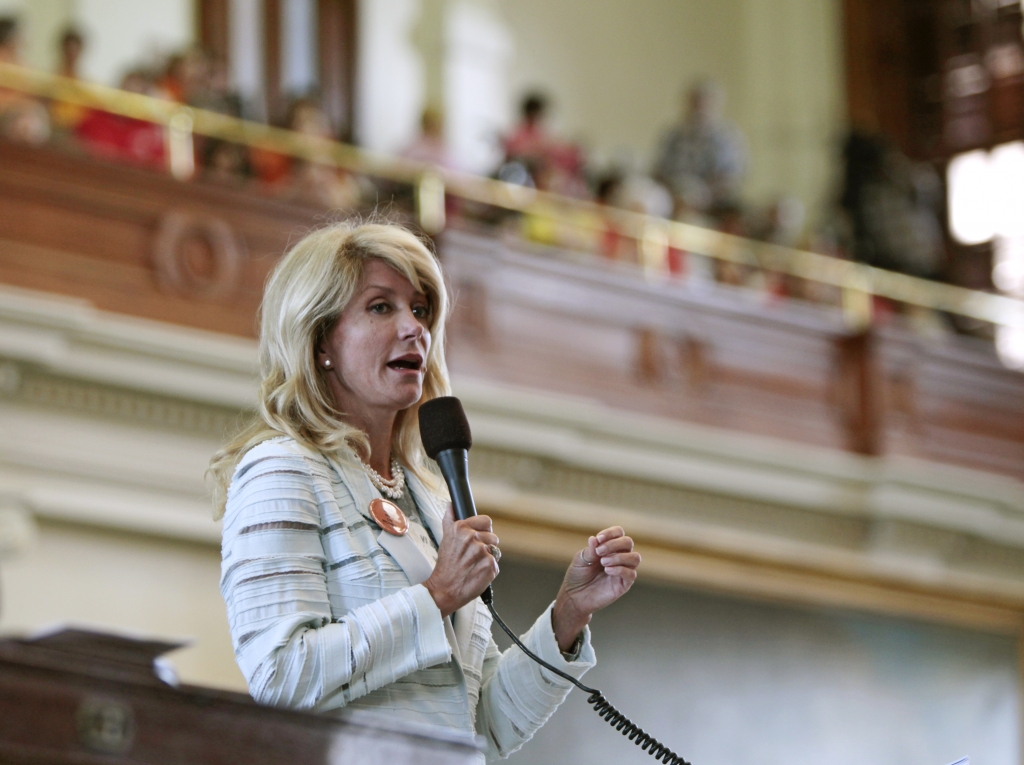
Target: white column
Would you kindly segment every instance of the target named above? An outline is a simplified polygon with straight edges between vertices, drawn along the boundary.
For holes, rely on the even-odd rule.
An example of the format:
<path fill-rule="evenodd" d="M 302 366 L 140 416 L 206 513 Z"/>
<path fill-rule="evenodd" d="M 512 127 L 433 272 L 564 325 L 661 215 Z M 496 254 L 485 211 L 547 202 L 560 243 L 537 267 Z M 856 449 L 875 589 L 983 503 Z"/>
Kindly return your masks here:
<path fill-rule="evenodd" d="M 292 97 L 306 96 L 318 86 L 318 33 L 316 0 L 284 0 L 281 5 L 282 46 L 281 51 L 281 86 L 282 92 Z"/>
<path fill-rule="evenodd" d="M 229 56 L 231 83 L 243 99 L 247 117 L 261 119 L 265 117 L 264 88 L 265 77 L 264 60 L 263 0 L 230 0 L 228 12 L 229 34 Z"/>
<path fill-rule="evenodd" d="M 359 7 L 357 101 L 355 133 L 357 142 L 369 149 L 389 153 L 400 151 L 417 136 L 419 119 L 425 100 L 425 77 L 423 63 L 411 40 L 421 12 L 421 0 L 361 0 Z"/>
<path fill-rule="evenodd" d="M 499 139 L 511 123 L 510 63 L 513 51 L 513 39 L 501 17 L 484 5 L 466 0 L 459 0 L 450 6 L 446 20 L 445 97 L 446 136 L 453 159 L 459 167 L 472 172 L 489 173 L 496 168 L 503 155 Z"/>

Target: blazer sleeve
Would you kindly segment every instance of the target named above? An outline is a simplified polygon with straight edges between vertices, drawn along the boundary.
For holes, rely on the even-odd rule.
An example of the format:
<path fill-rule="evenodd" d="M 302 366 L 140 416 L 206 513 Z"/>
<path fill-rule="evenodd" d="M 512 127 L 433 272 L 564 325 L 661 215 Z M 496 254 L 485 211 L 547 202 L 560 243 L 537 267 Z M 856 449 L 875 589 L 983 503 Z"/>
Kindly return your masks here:
<path fill-rule="evenodd" d="M 566 680 L 541 667 L 514 645 L 501 654 L 492 639 L 484 661 L 481 693 L 476 716 L 476 730 L 486 741 L 488 758 L 506 757 L 520 748 L 546 722 L 574 687 Z M 582 646 L 575 661 L 567 661 L 558 648 L 551 621 L 552 603 L 520 639 L 535 654 L 553 666 L 578 679 L 597 662 L 591 643 L 589 626 L 584 629 Z"/>
<path fill-rule="evenodd" d="M 226 602 L 235 655 L 254 699 L 261 703 L 292 708 L 321 710 L 340 706 L 419 669 L 449 661 L 451 652 L 440 611 L 423 585 L 410 586 L 342 614 L 333 614 L 328 594 L 320 512 L 309 459 L 271 441 L 250 450 L 237 468 L 229 493 L 224 522 L 221 590 Z"/>

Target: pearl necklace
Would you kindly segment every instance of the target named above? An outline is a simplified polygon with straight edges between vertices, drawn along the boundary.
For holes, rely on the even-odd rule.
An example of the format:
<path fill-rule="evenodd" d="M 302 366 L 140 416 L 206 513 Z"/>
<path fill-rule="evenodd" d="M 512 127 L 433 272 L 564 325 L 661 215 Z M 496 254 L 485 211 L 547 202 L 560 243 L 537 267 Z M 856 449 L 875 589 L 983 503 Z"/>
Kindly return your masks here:
<path fill-rule="evenodd" d="M 403 496 L 405 483 L 405 475 L 403 470 L 396 459 L 392 459 L 391 464 L 392 480 L 385 479 L 369 465 L 361 461 L 363 467 L 375 488 L 390 499 L 398 499 Z"/>

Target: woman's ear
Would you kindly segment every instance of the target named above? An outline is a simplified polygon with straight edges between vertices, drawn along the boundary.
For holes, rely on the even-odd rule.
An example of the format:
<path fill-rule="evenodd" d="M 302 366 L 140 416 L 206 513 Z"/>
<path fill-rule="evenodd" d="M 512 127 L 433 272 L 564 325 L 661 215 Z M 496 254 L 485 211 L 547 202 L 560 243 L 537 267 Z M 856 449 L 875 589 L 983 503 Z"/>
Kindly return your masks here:
<path fill-rule="evenodd" d="M 322 344 L 318 344 L 315 349 L 315 361 L 317 366 L 324 369 L 329 369 L 333 368 L 333 364 Z"/>

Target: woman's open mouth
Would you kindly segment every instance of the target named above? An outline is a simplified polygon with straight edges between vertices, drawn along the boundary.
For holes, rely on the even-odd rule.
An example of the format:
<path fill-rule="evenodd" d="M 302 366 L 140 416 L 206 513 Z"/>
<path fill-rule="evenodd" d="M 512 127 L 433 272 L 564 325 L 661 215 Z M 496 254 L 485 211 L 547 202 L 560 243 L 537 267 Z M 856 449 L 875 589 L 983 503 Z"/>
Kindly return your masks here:
<path fill-rule="evenodd" d="M 386 364 L 390 368 L 399 371 L 410 371 L 417 372 L 421 370 L 423 363 L 422 357 L 417 354 L 407 354 L 391 360 Z"/>

